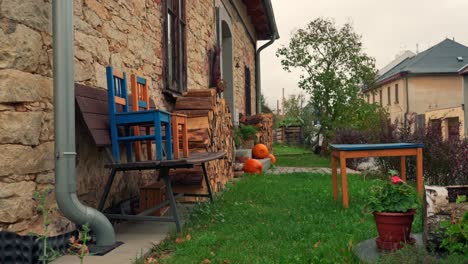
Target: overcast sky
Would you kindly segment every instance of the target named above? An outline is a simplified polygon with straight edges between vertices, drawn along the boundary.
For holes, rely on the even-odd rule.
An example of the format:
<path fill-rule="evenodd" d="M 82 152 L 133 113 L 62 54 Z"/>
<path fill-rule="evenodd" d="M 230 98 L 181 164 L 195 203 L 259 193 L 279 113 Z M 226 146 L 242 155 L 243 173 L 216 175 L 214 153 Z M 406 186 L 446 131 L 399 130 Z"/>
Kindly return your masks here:
<path fill-rule="evenodd" d="M 272 0 L 275 15 L 280 37 L 274 44 L 262 52 L 261 64 L 262 76 L 262 93 L 266 96 L 268 104 L 276 110 L 276 100 L 280 100 L 284 87 L 286 96 L 303 92 L 297 86 L 299 73 L 288 73 L 282 69 L 279 58 L 275 56 L 276 50 L 289 42 L 290 37 L 295 29 L 302 28 L 309 22 L 318 17 L 333 18 L 339 26 L 350 20 L 356 32 L 362 36 L 365 52 L 376 59 L 377 68 L 381 68 L 394 59 L 397 54 L 404 50 L 416 51 L 416 44 L 419 44 L 419 52 L 442 41 L 447 37 L 468 46 L 468 0 Z"/>

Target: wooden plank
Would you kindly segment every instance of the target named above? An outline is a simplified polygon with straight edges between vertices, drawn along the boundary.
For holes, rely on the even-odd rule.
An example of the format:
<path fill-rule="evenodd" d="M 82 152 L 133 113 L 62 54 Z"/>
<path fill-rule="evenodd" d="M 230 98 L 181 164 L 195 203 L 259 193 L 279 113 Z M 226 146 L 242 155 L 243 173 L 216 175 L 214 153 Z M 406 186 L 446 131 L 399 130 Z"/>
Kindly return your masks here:
<path fill-rule="evenodd" d="M 109 130 L 109 119 L 108 115 L 99 114 L 91 113 L 83 113 L 83 117 L 85 122 L 89 130 L 98 129 Z"/>
<path fill-rule="evenodd" d="M 188 118 L 187 121 L 187 126 L 189 130 L 198 129 L 206 129 L 210 127 L 210 125 L 208 121 L 208 117 L 197 117 L 195 118 Z"/>
<path fill-rule="evenodd" d="M 103 89 L 100 89 L 83 85 L 79 84 L 75 84 L 75 96 L 78 97 L 82 97 L 100 100 L 101 101 L 106 102 L 108 101 L 107 96 L 107 90 Z"/>
<path fill-rule="evenodd" d="M 188 130 L 188 141 L 191 142 L 204 142 L 209 139 L 209 134 L 208 129 L 192 129 Z"/>
<path fill-rule="evenodd" d="M 176 102 L 175 109 L 180 110 L 189 110 L 193 109 L 196 110 L 209 110 L 213 109 L 215 101 L 214 98 L 208 97 L 179 97 Z"/>
<path fill-rule="evenodd" d="M 85 97 L 77 96 L 76 98 L 76 102 L 80 109 L 82 113 L 95 113 L 104 114 L 108 115 L 108 106 L 107 102 L 104 102 L 100 100 Z"/>
<path fill-rule="evenodd" d="M 94 130 L 90 130 L 91 136 L 96 146 L 101 147 L 111 146 L 111 141 L 109 133 L 109 130 L 105 129 L 106 130 L 96 129 L 92 129 Z"/>
<path fill-rule="evenodd" d="M 190 90 L 184 93 L 183 92 L 183 96 L 188 97 L 215 97 L 216 95 L 216 90 L 215 88 L 211 88 L 209 89 L 196 89 Z"/>
<path fill-rule="evenodd" d="M 417 154 L 417 150 L 415 149 L 390 149 L 386 150 L 379 150 L 357 151 L 344 151 L 346 159 L 347 158 L 355 158 L 374 157 L 381 157 L 402 156 L 413 156 Z"/>
<path fill-rule="evenodd" d="M 208 116 L 211 111 L 212 113 L 212 110 L 175 110 L 174 113 L 183 114 L 190 118 L 191 117 L 204 117 Z"/>

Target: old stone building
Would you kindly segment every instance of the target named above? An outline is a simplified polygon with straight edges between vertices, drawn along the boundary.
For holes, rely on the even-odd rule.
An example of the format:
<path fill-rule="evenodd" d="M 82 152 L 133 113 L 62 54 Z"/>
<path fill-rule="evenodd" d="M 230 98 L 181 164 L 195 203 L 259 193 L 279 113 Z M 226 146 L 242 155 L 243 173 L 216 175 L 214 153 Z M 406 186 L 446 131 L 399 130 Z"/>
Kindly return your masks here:
<path fill-rule="evenodd" d="M 221 47 L 220 66 L 226 89 L 223 95 L 235 116 L 239 113 L 252 114 L 256 113 L 257 76 L 256 66 L 259 61 L 257 46 L 258 40 L 273 40 L 278 37 L 270 1 L 218 0 L 180 1 L 168 0 L 74 0 L 75 47 L 75 81 L 106 90 L 105 66 L 110 65 L 129 74 L 134 73 L 150 79 L 151 97 L 158 108 L 172 110 L 175 97 L 190 89 L 209 89 L 213 49 L 217 46 Z M 40 225 L 32 198 L 33 192 L 54 186 L 54 145 L 52 53 L 52 13 L 50 0 L 0 0 L 0 229 L 22 233 L 33 230 L 35 225 Z M 89 205 L 95 207 L 108 171 L 104 169 L 105 155 L 95 147 L 83 127 L 77 123 L 77 182 L 80 199 Z M 147 181 L 148 176 L 118 177 L 111 195 L 111 201 L 123 200 L 136 194 L 139 186 Z M 56 221 L 56 231 L 67 222 Z M 52 194 L 48 205 L 54 206 Z"/>

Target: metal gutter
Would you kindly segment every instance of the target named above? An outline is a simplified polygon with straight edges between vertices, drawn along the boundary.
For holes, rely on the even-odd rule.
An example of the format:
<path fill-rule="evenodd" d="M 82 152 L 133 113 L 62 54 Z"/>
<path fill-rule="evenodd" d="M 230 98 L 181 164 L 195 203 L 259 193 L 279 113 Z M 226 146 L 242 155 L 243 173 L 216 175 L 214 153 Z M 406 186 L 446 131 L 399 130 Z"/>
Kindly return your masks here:
<path fill-rule="evenodd" d="M 404 116 L 404 121 L 405 119 L 404 125 L 405 130 L 407 128 L 407 124 L 409 111 L 410 106 L 409 105 L 409 87 L 408 75 L 406 75 L 405 78 L 406 102 L 406 112 Z"/>
<path fill-rule="evenodd" d="M 74 53 L 73 0 L 53 0 L 53 65 L 54 87 L 54 112 L 55 160 L 55 196 L 59 208 L 65 217 L 77 224 L 88 224 L 96 236 L 96 241 L 98 246 L 111 246 L 115 244 L 115 234 L 112 226 L 108 219 L 98 211 L 82 204 L 77 197 L 76 188 L 76 170 L 75 166 L 76 158 L 75 129 L 75 109 L 74 86 Z"/>
<path fill-rule="evenodd" d="M 271 31 L 272 31 L 270 40 L 256 51 L 256 110 L 257 114 L 261 113 L 261 99 L 260 101 L 261 95 L 261 65 L 260 56 L 262 51 L 274 43 L 278 38 L 279 40 L 279 35 L 276 23 L 272 5 L 270 0 L 263 0 L 269 19 Z"/>

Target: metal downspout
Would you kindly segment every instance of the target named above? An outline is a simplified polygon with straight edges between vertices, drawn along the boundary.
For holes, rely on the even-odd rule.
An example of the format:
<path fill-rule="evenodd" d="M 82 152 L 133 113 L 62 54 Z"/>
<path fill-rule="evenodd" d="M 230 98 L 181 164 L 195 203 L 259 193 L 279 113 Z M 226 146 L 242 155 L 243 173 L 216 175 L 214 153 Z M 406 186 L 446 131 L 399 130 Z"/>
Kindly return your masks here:
<path fill-rule="evenodd" d="M 273 44 L 275 40 L 279 39 L 279 35 L 276 23 L 272 5 L 270 0 L 264 0 L 264 4 L 269 18 L 271 31 L 272 31 L 271 39 L 264 45 L 259 48 L 256 52 L 256 110 L 257 114 L 261 113 L 261 72 L 260 53 L 269 46 Z"/>
<path fill-rule="evenodd" d="M 404 127 L 406 130 L 408 121 L 409 107 L 409 90 L 408 83 L 409 85 L 408 79 L 408 75 L 406 75 L 405 78 L 406 102 L 406 112 L 404 118 Z"/>
<path fill-rule="evenodd" d="M 88 224 L 96 236 L 97 245 L 102 246 L 110 246 L 115 244 L 115 235 L 113 227 L 107 218 L 95 209 L 83 205 L 79 200 L 76 193 L 76 170 L 75 166 L 76 158 L 75 133 L 75 110 L 74 87 L 74 51 L 73 0 L 53 0 L 53 65 L 54 87 L 54 106 L 55 166 L 55 195 L 59 208 L 65 217 L 77 224 Z"/>
<path fill-rule="evenodd" d="M 259 48 L 256 53 L 256 110 L 257 114 L 261 113 L 261 99 L 260 101 L 261 95 L 261 72 L 260 53 L 269 46 L 273 44 L 277 38 L 274 37 L 264 45 Z"/>

